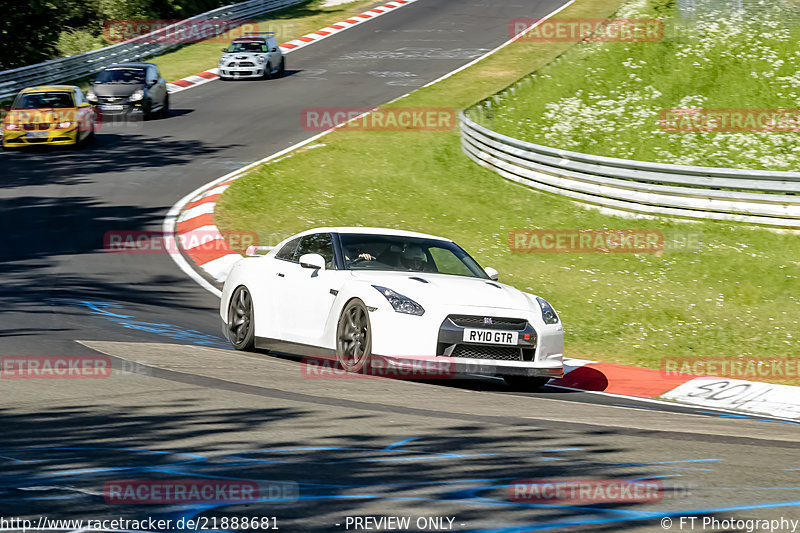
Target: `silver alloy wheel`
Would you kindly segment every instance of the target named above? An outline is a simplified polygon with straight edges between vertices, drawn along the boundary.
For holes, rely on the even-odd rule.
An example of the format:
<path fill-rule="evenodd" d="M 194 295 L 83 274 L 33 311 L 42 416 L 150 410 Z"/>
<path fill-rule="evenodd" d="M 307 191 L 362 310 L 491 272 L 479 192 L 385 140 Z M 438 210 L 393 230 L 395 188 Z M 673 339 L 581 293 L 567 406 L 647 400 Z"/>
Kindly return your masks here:
<path fill-rule="evenodd" d="M 229 339 L 235 348 L 239 350 L 249 350 L 253 348 L 254 344 L 254 334 L 252 321 L 253 311 L 252 299 L 248 290 L 244 287 L 239 287 L 235 292 L 231 299 L 228 316 L 228 323 Z"/>
<path fill-rule="evenodd" d="M 337 329 L 337 360 L 346 371 L 355 372 L 360 371 L 371 354 L 371 330 L 366 307 L 358 300 L 353 300 L 344 307 Z"/>

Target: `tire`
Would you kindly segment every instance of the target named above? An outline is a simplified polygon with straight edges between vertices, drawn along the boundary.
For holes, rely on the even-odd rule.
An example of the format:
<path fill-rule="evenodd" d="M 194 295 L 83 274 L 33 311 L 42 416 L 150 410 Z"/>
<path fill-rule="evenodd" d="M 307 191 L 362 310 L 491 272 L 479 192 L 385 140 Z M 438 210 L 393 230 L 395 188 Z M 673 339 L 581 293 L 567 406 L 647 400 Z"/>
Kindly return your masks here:
<path fill-rule="evenodd" d="M 277 77 L 283 77 L 285 74 L 285 70 L 286 64 L 285 57 L 282 57 L 279 69 L 277 73 Z"/>
<path fill-rule="evenodd" d="M 362 301 L 358 299 L 353 299 L 345 305 L 337 325 L 336 346 L 336 358 L 341 367 L 349 372 L 360 372 L 371 355 L 371 347 L 372 335 L 368 312 Z"/>
<path fill-rule="evenodd" d="M 273 75 L 270 69 L 269 60 L 265 65 L 264 74 L 263 72 L 262 78 L 263 80 L 267 80 L 272 79 Z"/>
<path fill-rule="evenodd" d="M 533 392 L 543 387 L 549 382 L 550 378 L 542 377 L 534 377 L 510 375 L 502 376 L 508 386 L 517 391 Z"/>
<path fill-rule="evenodd" d="M 228 339 L 236 350 L 245 351 L 253 351 L 255 346 L 255 340 L 253 316 L 253 306 L 252 297 L 246 287 L 240 286 L 234 292 L 229 303 L 227 329 Z"/>

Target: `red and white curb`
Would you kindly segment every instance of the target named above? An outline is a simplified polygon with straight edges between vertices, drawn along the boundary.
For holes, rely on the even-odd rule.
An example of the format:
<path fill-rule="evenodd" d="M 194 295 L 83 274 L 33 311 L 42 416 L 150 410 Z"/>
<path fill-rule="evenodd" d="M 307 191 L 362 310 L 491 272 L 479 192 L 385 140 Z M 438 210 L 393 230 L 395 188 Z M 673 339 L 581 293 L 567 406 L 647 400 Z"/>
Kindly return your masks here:
<path fill-rule="evenodd" d="M 280 45 L 281 51 L 286 54 L 346 30 L 404 6 L 413 3 L 419 0 L 395 0 L 387 3 L 321 29 Z M 214 68 L 167 84 L 168 93 L 173 93 L 210 82 L 219 78 L 218 69 Z"/>
<path fill-rule="evenodd" d="M 800 387 L 719 377 L 674 373 L 665 373 L 659 370 L 593 361 L 565 358 L 565 377 L 549 381 L 549 385 L 558 387 L 631 398 L 661 400 L 704 407 L 723 412 L 744 412 L 792 420 L 800 422 Z"/>
<path fill-rule="evenodd" d="M 785 419 L 789 421 L 800 421 L 800 387 L 713 377 L 700 377 L 688 374 L 680 374 L 668 377 L 658 370 L 570 358 L 565 358 L 565 377 L 549 381 L 550 386 L 612 396 L 619 398 L 630 398 L 664 404 L 675 402 L 703 407 L 722 413 L 751 413 Z M 190 193 L 174 205 L 166 216 L 162 227 L 165 234 L 175 233 L 184 252 L 205 275 L 219 284 L 224 282 L 230 269 L 242 256 L 230 248 L 214 222 L 214 210 L 218 198 L 234 181 L 250 170 L 271 160 L 279 158 L 315 141 L 337 128 L 331 128 L 299 143 L 219 178 Z M 205 277 L 199 276 L 192 266 L 181 257 L 172 255 L 179 267 L 200 285 L 219 297 L 222 292 Z M 463 70 L 514 41 L 533 27 L 532 26 L 499 47 L 426 85 L 430 86 Z M 302 47 L 331 35 L 316 32 L 286 44 L 299 43 L 288 51 Z M 330 27 L 339 31 L 374 17 L 357 17 Z M 205 75 L 216 75 L 216 69 L 197 75 L 202 79 L 179 90 L 215 79 Z M 404 5 L 418 0 L 397 0 L 381 7 Z M 537 25 L 572 4 L 573 0 L 539 21 Z"/>

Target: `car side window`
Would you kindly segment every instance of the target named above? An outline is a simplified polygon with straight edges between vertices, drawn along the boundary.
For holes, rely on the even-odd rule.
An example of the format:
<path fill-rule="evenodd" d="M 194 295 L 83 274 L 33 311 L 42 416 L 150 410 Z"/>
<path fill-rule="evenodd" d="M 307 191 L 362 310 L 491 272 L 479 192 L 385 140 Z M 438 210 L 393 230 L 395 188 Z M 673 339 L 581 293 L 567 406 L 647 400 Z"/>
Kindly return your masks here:
<path fill-rule="evenodd" d="M 83 102 L 84 100 L 82 91 L 79 89 L 75 89 L 74 93 L 75 103 L 76 106 L 80 106 Z"/>
<path fill-rule="evenodd" d="M 334 268 L 334 251 L 331 233 L 319 233 L 306 236 L 302 238 L 295 252 L 294 260 L 298 261 L 301 256 L 307 254 L 319 254 L 325 259 L 326 265 L 326 269 L 330 269 Z"/>
<path fill-rule="evenodd" d="M 277 252 L 275 258 L 290 261 L 295 261 L 294 256 L 295 251 L 301 238 L 297 238 L 292 240 L 287 243 Z"/>
<path fill-rule="evenodd" d="M 147 84 L 149 85 L 157 80 L 156 72 L 154 68 L 150 67 L 147 70 Z"/>

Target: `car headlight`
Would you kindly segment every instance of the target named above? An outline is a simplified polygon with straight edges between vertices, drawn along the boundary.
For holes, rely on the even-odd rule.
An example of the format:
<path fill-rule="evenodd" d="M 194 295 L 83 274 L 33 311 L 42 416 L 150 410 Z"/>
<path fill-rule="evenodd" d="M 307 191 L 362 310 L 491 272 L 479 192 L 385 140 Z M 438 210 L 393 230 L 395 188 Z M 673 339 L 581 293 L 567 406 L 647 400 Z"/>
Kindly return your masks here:
<path fill-rule="evenodd" d="M 260 64 L 264 64 L 266 62 L 266 58 L 263 56 L 258 56 L 257 58 L 257 62 Z"/>
<path fill-rule="evenodd" d="M 91 102 L 95 102 L 97 101 L 97 97 L 95 93 L 91 89 L 87 92 L 86 96 L 87 100 Z"/>
<path fill-rule="evenodd" d="M 560 321 L 554 309 L 546 300 L 538 296 L 536 299 L 541 309 L 542 315 L 543 320 L 545 324 L 556 324 Z"/>
<path fill-rule="evenodd" d="M 4 125 L 4 129 L 8 131 L 15 131 L 22 130 L 22 125 L 20 124 L 11 123 L 7 123 Z"/>
<path fill-rule="evenodd" d="M 57 129 L 65 129 L 69 128 L 73 126 L 73 122 L 71 121 L 61 121 L 63 122 L 59 122 L 56 126 Z"/>
<path fill-rule="evenodd" d="M 142 89 L 135 91 L 129 98 L 130 101 L 138 101 L 143 99 L 144 95 L 144 91 Z"/>
<path fill-rule="evenodd" d="M 405 296 L 385 287 L 373 285 L 373 287 L 381 293 L 390 303 L 395 311 L 401 313 L 419 316 L 423 315 L 425 311 L 423 307 L 413 300 Z"/>

